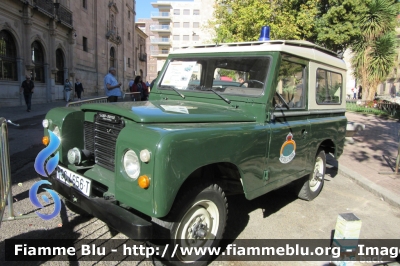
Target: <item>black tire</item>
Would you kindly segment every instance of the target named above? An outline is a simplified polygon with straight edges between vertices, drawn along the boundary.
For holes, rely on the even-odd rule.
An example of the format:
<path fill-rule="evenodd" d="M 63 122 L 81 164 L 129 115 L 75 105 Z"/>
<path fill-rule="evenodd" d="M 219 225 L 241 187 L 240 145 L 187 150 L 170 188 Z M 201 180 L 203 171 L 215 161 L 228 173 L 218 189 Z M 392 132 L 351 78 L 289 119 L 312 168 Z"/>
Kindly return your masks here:
<path fill-rule="evenodd" d="M 83 217 L 92 217 L 92 215 L 87 212 L 79 207 L 75 205 L 68 200 L 63 197 L 61 197 L 61 199 L 65 206 L 72 212 Z"/>
<path fill-rule="evenodd" d="M 313 172 L 304 178 L 298 193 L 298 197 L 304 200 L 310 201 L 317 197 L 321 191 L 323 187 L 324 183 L 324 178 L 326 170 L 326 156 L 324 150 L 318 150 L 314 163 L 314 167 Z"/>
<path fill-rule="evenodd" d="M 167 264 L 172 265 L 206 265 L 212 256 L 183 256 L 178 250 L 172 258 L 173 249 L 176 245 L 180 247 L 214 247 L 218 246 L 219 242 L 222 237 L 225 230 L 228 214 L 228 208 L 227 199 L 221 187 L 216 184 L 207 183 L 202 185 L 196 185 L 183 193 L 178 194 L 176 201 L 168 217 L 163 221 L 159 220 L 158 224 L 167 229 L 171 240 Z"/>

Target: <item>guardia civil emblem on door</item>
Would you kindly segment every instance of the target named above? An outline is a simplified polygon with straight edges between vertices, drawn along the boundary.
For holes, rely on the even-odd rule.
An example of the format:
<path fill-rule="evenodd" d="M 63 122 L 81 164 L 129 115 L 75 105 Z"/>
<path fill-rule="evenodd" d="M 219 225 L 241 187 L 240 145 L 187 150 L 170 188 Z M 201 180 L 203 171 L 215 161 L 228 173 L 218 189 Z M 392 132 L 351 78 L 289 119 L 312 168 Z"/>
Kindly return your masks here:
<path fill-rule="evenodd" d="M 286 138 L 286 140 L 283 144 L 280 151 L 280 159 L 279 157 L 280 162 L 285 164 L 290 162 L 291 161 L 292 161 L 295 156 L 296 144 L 294 140 L 293 141 L 293 137 L 292 133 L 289 133 Z"/>

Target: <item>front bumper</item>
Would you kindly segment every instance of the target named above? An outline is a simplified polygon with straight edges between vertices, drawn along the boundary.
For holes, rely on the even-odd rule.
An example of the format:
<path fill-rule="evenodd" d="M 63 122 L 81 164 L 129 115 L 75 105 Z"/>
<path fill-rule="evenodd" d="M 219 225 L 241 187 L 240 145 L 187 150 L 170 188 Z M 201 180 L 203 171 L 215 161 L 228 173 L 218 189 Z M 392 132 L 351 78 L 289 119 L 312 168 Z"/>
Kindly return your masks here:
<path fill-rule="evenodd" d="M 134 240 L 146 240 L 152 238 L 152 223 L 107 200 L 100 198 L 88 198 L 72 187 L 69 187 L 56 180 L 55 174 L 49 180 L 52 184 L 52 189 L 57 192 L 73 204 L 77 206 L 106 223 L 113 228 Z"/>

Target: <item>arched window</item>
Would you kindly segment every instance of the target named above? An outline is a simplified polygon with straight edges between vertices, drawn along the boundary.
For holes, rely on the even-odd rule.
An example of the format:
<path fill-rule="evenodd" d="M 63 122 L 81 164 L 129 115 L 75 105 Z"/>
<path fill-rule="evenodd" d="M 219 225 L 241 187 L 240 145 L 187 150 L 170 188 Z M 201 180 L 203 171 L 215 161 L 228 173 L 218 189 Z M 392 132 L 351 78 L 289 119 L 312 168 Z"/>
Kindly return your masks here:
<path fill-rule="evenodd" d="M 0 80 L 18 80 L 17 74 L 16 53 L 16 46 L 13 38 L 11 34 L 6 30 L 2 30 L 0 33 Z"/>
<path fill-rule="evenodd" d="M 41 82 L 45 82 L 44 73 L 44 55 L 42 46 L 38 41 L 34 41 L 31 46 L 32 60 L 34 67 L 32 74 L 32 80 L 34 81 Z"/>
<path fill-rule="evenodd" d="M 110 60 L 109 58 L 110 62 L 110 67 L 115 67 L 115 50 L 113 46 L 110 50 Z"/>
<path fill-rule="evenodd" d="M 64 82 L 64 66 L 65 68 L 64 59 L 64 55 L 61 49 L 57 49 L 56 52 L 56 67 L 58 70 L 56 74 L 55 81 L 56 84 L 63 84 Z"/>

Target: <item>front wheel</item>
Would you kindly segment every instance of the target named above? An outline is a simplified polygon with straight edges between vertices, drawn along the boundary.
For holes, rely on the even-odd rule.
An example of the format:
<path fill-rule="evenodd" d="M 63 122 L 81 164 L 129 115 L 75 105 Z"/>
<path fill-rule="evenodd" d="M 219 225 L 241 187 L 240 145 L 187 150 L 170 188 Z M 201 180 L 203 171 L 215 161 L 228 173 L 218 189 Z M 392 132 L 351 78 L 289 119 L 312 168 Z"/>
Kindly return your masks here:
<path fill-rule="evenodd" d="M 185 250 L 194 249 L 200 249 L 210 247 L 210 248 L 218 246 L 219 242 L 222 237 L 226 226 L 228 210 L 227 198 L 221 187 L 216 184 L 206 184 L 202 186 L 196 186 L 182 194 L 178 194 L 177 200 L 169 216 L 173 222 L 169 223 L 169 229 L 172 247 L 179 247 L 174 254 L 170 253 L 170 262 L 174 261 L 173 264 L 181 265 L 185 264 L 200 265 L 206 264 L 212 257 L 207 255 L 185 254 Z"/>
<path fill-rule="evenodd" d="M 321 191 L 324 183 L 324 177 L 326 169 L 326 156 L 324 150 L 318 150 L 315 160 L 313 172 L 308 176 L 306 177 L 305 181 L 299 191 L 298 196 L 299 198 L 310 201 L 317 197 Z"/>

